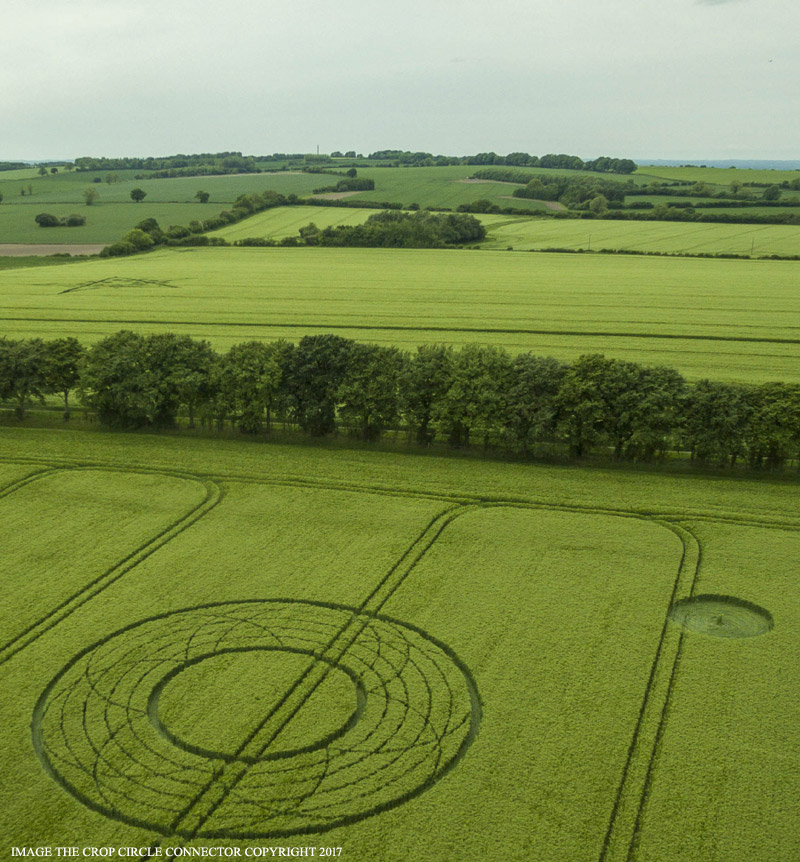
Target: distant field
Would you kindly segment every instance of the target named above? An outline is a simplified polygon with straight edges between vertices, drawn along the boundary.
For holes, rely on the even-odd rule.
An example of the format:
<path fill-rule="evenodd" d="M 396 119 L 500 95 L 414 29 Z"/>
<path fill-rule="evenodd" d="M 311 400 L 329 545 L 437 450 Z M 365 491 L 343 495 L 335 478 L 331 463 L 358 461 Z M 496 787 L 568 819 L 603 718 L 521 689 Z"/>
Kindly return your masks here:
<path fill-rule="evenodd" d="M 8 204 L 56 202 L 73 202 L 83 206 L 82 192 L 88 187 L 98 191 L 100 202 L 130 202 L 130 190 L 137 187 L 147 192 L 146 202 L 192 202 L 197 190 L 204 189 L 212 195 L 207 206 L 230 203 L 240 194 L 271 189 L 285 193 L 304 193 L 326 182 L 318 175 L 295 172 L 259 173 L 232 175 L 169 178 L 165 179 L 134 179 L 138 171 L 113 171 L 119 178 L 119 182 L 106 183 L 107 172 L 64 172 L 43 177 L 35 176 L 24 182 L 4 179 L 5 174 L 0 172 L 0 192 L 5 196 L 0 208 Z M 26 189 L 29 183 L 34 194 L 21 196 L 20 189 Z M 93 183 L 93 177 L 100 177 L 103 182 Z"/>
<path fill-rule="evenodd" d="M 462 182 L 486 166 L 450 166 L 435 168 L 399 168 L 395 169 L 373 168 L 359 169 L 358 176 L 375 180 L 375 190 L 357 193 L 353 198 L 372 200 L 398 202 L 406 206 L 417 202 L 421 207 L 432 206 L 444 206 L 453 208 L 480 199 L 487 199 L 501 207 L 544 209 L 540 202 L 510 197 L 517 186 L 509 183 L 490 182 L 470 183 Z M 602 176 L 595 173 L 541 169 L 513 168 L 532 176 L 562 174 L 573 176 L 581 174 L 597 177 Z M 617 175 L 601 175 L 607 179 L 628 179 Z M 648 182 L 652 178 L 640 177 L 637 181 Z"/>
<path fill-rule="evenodd" d="M 138 204 L 130 201 L 114 203 L 102 201 L 88 207 L 81 204 L 48 203 L 18 204 L 12 207 L 0 206 L 0 243 L 60 244 L 113 243 L 143 219 L 154 217 L 163 228 L 173 224 L 185 224 L 194 219 L 203 219 L 215 214 L 224 207 L 195 203 L 168 204 L 145 201 Z M 60 218 L 76 212 L 86 218 L 86 225 L 77 227 L 42 228 L 35 221 L 35 216 L 41 212 L 48 212 Z"/>
<path fill-rule="evenodd" d="M 691 182 L 702 182 L 721 185 L 729 185 L 732 181 L 736 180 L 742 183 L 753 182 L 778 184 L 784 181 L 791 181 L 800 177 L 800 171 L 710 168 L 694 167 L 677 167 L 640 165 L 638 169 L 633 176 L 637 178 L 644 174 L 668 180 L 679 180 Z"/>
<path fill-rule="evenodd" d="M 174 224 L 186 224 L 193 219 L 208 218 L 229 207 L 238 195 L 271 189 L 286 194 L 304 194 L 325 183 L 318 175 L 292 173 L 256 174 L 147 180 L 133 180 L 134 171 L 119 171 L 120 183 L 91 183 L 92 174 L 61 173 L 45 177 L 34 176 L 30 181 L 34 194 L 20 197 L 19 190 L 29 184 L 4 179 L 0 172 L 0 191 L 4 196 L 0 209 L 0 243 L 73 243 L 114 242 L 143 219 L 153 217 L 164 227 Z M 86 216 L 87 223 L 84 227 L 43 229 L 34 222 L 35 215 L 46 211 L 60 217 L 74 213 Z M 97 191 L 100 197 L 94 205 L 86 207 L 82 193 L 88 186 Z M 138 186 L 148 193 L 143 202 L 136 204 L 130 199 L 130 191 Z M 210 192 L 209 203 L 200 204 L 193 198 L 200 189 Z"/>
<path fill-rule="evenodd" d="M 89 261 L 62 267 L 14 269 L 3 272 L 0 323 L 7 336 L 52 336 L 70 334 L 90 342 L 125 327 L 145 331 L 173 331 L 210 339 L 219 349 L 249 339 L 299 338 L 307 334 L 328 331 L 360 340 L 413 347 L 424 342 L 500 344 L 514 352 L 529 350 L 570 360 L 587 351 L 677 368 L 691 378 L 800 381 L 800 294 L 797 290 L 798 263 L 788 262 L 526 254 L 495 251 L 344 249 L 224 249 L 165 250 L 132 258 Z"/>
<path fill-rule="evenodd" d="M 40 211 L 60 216 L 77 212 L 87 217 L 87 226 L 69 230 L 69 237 L 58 242 L 113 242 L 144 217 L 153 217 L 166 226 L 209 217 L 230 206 L 238 195 L 271 189 L 286 194 L 308 195 L 316 188 L 337 183 L 337 176 L 290 172 L 142 180 L 133 178 L 138 171 L 113 171 L 121 181 L 108 184 L 105 180 L 109 172 L 66 172 L 40 177 L 35 169 L 0 173 L 0 192 L 5 197 L 0 207 L 0 243 L 51 243 L 50 230 L 41 229 L 32 221 Z M 358 176 L 375 180 L 375 189 L 354 194 L 353 199 L 453 208 L 484 198 L 502 208 L 548 211 L 544 202 L 513 198 L 514 183 L 465 181 L 482 167 L 465 165 L 436 168 L 358 168 Z M 780 181 L 800 176 L 800 172 L 726 171 L 720 169 L 644 168 L 630 176 L 529 168 L 513 168 L 529 176 L 563 174 L 646 184 L 651 181 L 677 179 L 698 180 L 727 186 L 733 173 L 739 181 Z M 89 186 L 101 196 L 94 206 L 86 208 L 82 193 Z M 130 191 L 139 186 L 148 195 L 140 205 L 131 203 Z M 209 203 L 200 206 L 195 200 L 196 191 L 203 189 L 211 195 Z M 670 198 L 652 197 L 654 203 L 663 203 Z M 774 208 L 763 211 L 775 215 Z M 103 181 L 93 183 L 95 176 Z"/>
<path fill-rule="evenodd" d="M 3 526 L 0 749 L 6 777 L 0 788 L 6 839 L 14 846 L 60 845 L 151 848 L 221 846 L 242 851 L 258 846 L 342 848 L 342 860 L 448 862 L 462 858 L 527 862 L 683 862 L 708 859 L 789 862 L 800 856 L 800 720 L 795 671 L 800 658 L 800 605 L 795 582 L 800 536 L 795 484 L 565 468 L 179 437 L 0 427 L 0 522 Z"/>
<path fill-rule="evenodd" d="M 800 226 L 691 223 L 669 222 L 517 218 L 498 215 L 479 216 L 487 228 L 488 236 L 481 247 L 503 249 L 511 246 L 516 250 L 551 248 L 606 249 L 696 254 L 701 253 L 732 253 L 744 255 L 800 255 Z"/>
<path fill-rule="evenodd" d="M 335 207 L 294 206 L 274 208 L 257 214 L 241 222 L 211 232 L 210 236 L 221 237 L 231 242 L 250 237 L 280 239 L 287 236 L 299 236 L 298 230 L 312 222 L 320 228 L 332 226 L 361 224 L 376 211 L 368 209 L 351 209 Z"/>

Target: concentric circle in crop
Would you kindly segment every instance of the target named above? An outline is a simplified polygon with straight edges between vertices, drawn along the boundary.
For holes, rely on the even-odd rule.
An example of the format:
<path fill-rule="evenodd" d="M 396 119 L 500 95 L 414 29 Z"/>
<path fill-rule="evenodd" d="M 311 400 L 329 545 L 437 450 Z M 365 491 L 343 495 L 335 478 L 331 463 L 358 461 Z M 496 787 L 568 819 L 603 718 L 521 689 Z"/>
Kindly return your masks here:
<path fill-rule="evenodd" d="M 764 634 L 772 629 L 774 624 L 772 616 L 766 609 L 747 601 L 730 596 L 709 594 L 691 597 L 676 602 L 670 610 L 670 618 L 688 630 L 710 636 L 726 638 L 747 638 Z"/>
<path fill-rule="evenodd" d="M 322 831 L 383 811 L 420 793 L 456 764 L 474 737 L 480 715 L 477 693 L 468 670 L 449 648 L 414 627 L 386 617 L 361 613 L 355 608 L 302 601 L 256 600 L 206 605 L 157 616 L 126 627 L 84 650 L 65 666 L 42 693 L 33 716 L 34 743 L 41 762 L 58 783 L 86 805 L 112 818 L 166 835 L 209 837 L 269 837 Z M 159 700 L 180 675 L 216 657 L 241 653 L 270 663 L 288 655 L 307 664 L 277 702 L 253 707 L 252 732 L 237 745 L 194 745 L 162 718 Z M 331 673 L 348 677 L 354 692 L 352 713 L 326 733 L 297 747 L 282 743 L 284 727 L 265 733 L 271 719 L 290 724 L 296 713 L 280 714 L 291 696 L 303 708 L 313 693 L 314 681 Z"/>

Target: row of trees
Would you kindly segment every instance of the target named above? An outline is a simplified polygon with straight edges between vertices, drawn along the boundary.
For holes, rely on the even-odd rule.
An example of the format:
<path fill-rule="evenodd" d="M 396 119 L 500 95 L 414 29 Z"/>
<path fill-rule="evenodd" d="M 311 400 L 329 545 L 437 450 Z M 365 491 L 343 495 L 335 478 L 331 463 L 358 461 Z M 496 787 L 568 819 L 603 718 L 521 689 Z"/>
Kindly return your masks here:
<path fill-rule="evenodd" d="M 281 245 L 311 245 L 377 247 L 436 248 L 458 245 L 482 240 L 487 235 L 484 226 L 472 216 L 463 214 L 435 214 L 429 211 L 401 212 L 397 210 L 385 210 L 370 216 L 363 225 L 330 227 L 320 231 L 313 223 L 301 229 L 298 237 L 285 237 Z M 224 211 L 217 216 L 202 221 L 193 219 L 188 226 L 174 225 L 163 230 L 154 218 L 144 219 L 118 241 L 102 250 L 101 257 L 130 255 L 162 245 L 229 245 L 228 241 L 221 237 L 207 237 L 204 232 L 236 222 L 254 213 L 274 206 L 297 203 L 298 199 L 292 195 L 286 198 L 273 192 L 240 196 L 231 211 Z M 277 245 L 276 241 L 259 238 L 236 240 L 235 245 Z"/>
<path fill-rule="evenodd" d="M 578 156 L 565 154 L 547 154 L 540 157 L 524 152 L 513 152 L 504 156 L 493 152 L 486 152 L 463 156 L 434 155 L 427 152 L 416 152 L 397 150 L 380 150 L 369 154 L 368 158 L 375 161 L 388 162 L 395 166 L 493 165 L 504 166 L 534 167 L 629 174 L 634 172 L 638 165 L 630 159 L 603 156 L 592 160 L 585 161 Z"/>
<path fill-rule="evenodd" d="M 123 157 L 117 158 L 95 157 L 82 157 L 75 159 L 74 164 L 78 172 L 95 171 L 107 171 L 136 169 L 150 171 L 177 169 L 207 165 L 216 165 L 222 168 L 234 170 L 246 170 L 246 166 L 254 159 L 250 156 L 245 157 L 238 150 L 218 153 L 183 154 L 161 157 Z"/>
<path fill-rule="evenodd" d="M 193 427 L 198 419 L 209 429 L 231 425 L 248 434 L 267 433 L 276 422 L 319 436 L 342 430 L 372 442 L 389 429 L 406 428 L 409 438 L 427 446 L 439 437 L 453 446 L 496 445 L 525 455 L 542 446 L 580 459 L 595 449 L 623 460 L 654 460 L 670 451 L 689 450 L 693 462 L 732 465 L 744 459 L 754 468 L 779 468 L 800 457 L 800 386 L 777 383 L 750 386 L 704 380 L 690 385 L 673 368 L 644 366 L 595 354 L 583 355 L 571 364 L 526 353 L 513 358 L 501 348 L 474 344 L 459 349 L 427 344 L 410 354 L 394 348 L 361 343 L 329 334 L 304 337 L 297 345 L 285 341 L 241 343 L 220 356 L 207 342 L 169 333 L 146 336 L 123 330 L 85 350 L 75 339 L 0 341 L 0 398 L 12 402 L 18 417 L 49 392 L 61 395 L 68 418 L 70 393 L 77 389 L 81 400 L 107 426 L 119 428 L 170 427 L 183 415 Z"/>
<path fill-rule="evenodd" d="M 371 179 L 353 177 L 340 180 L 334 185 L 320 187 L 313 190 L 314 194 L 367 191 L 375 190 L 375 182 Z"/>
<path fill-rule="evenodd" d="M 466 214 L 443 214 L 424 211 L 409 212 L 393 211 L 382 211 L 368 217 L 363 225 L 341 225 L 320 230 L 312 223 L 299 231 L 304 244 L 338 247 L 433 248 L 440 248 L 480 241 L 486 237 L 486 229 L 474 216 Z"/>

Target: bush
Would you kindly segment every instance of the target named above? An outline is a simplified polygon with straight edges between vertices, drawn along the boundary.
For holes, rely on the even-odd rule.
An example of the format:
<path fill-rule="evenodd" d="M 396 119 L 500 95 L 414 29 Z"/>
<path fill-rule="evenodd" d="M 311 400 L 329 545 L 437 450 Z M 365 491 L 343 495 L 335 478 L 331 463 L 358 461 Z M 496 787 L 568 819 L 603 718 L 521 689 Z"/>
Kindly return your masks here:
<path fill-rule="evenodd" d="M 61 225 L 61 220 L 57 217 L 49 213 L 40 213 L 35 218 L 35 222 L 41 227 L 56 227 Z"/>
<path fill-rule="evenodd" d="M 166 232 L 167 237 L 174 239 L 181 239 L 190 236 L 192 232 L 187 227 L 180 225 L 170 225 Z"/>
<path fill-rule="evenodd" d="M 100 257 L 113 257 L 130 255 L 136 253 L 137 249 L 132 243 L 124 241 L 119 241 L 102 249 L 100 253 Z"/>
<path fill-rule="evenodd" d="M 81 226 L 85 225 L 87 219 L 83 216 L 78 214 L 69 214 L 64 221 L 65 225 L 70 227 Z"/>
<path fill-rule="evenodd" d="M 137 228 L 130 231 L 122 238 L 122 242 L 130 244 L 137 251 L 143 251 L 149 249 L 155 244 L 153 238 L 147 233 Z"/>
<path fill-rule="evenodd" d="M 275 240 L 261 237 L 249 237 L 234 241 L 234 246 L 247 247 L 274 247 L 276 244 Z"/>

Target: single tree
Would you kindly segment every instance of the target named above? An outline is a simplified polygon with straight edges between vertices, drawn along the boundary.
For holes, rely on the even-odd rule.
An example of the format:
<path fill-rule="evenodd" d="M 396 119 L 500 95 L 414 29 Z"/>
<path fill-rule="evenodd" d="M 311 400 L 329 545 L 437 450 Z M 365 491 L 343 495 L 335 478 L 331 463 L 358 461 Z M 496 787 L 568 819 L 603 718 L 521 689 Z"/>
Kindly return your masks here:
<path fill-rule="evenodd" d="M 202 190 L 198 190 L 195 195 L 195 197 L 199 202 L 204 204 L 207 203 L 210 197 L 210 193 Z"/>
<path fill-rule="evenodd" d="M 450 347 L 435 344 L 419 346 L 416 351 L 404 365 L 399 375 L 399 395 L 401 412 L 418 443 L 429 445 L 435 437 L 434 415 L 449 386 L 453 360 L 453 351 Z"/>
<path fill-rule="evenodd" d="M 800 386 L 782 383 L 767 383 L 752 388 L 748 393 L 748 400 L 751 411 L 745 434 L 745 439 L 750 465 L 755 468 L 777 469 L 783 466 L 787 459 L 797 454 L 800 437 Z"/>
<path fill-rule="evenodd" d="M 492 435 L 502 429 L 506 421 L 507 395 L 511 379 L 511 361 L 506 351 L 500 347 L 469 344 L 455 354 L 448 389 L 437 407 L 436 416 L 441 428 L 453 446 L 469 446 L 472 432 L 481 433 L 485 453 Z"/>
<path fill-rule="evenodd" d="M 300 427 L 314 436 L 321 436 L 333 432 L 336 427 L 335 423 L 338 391 L 347 371 L 349 358 L 354 342 L 333 334 L 323 334 L 303 337 L 291 354 L 291 363 L 287 371 L 287 387 L 294 419 Z"/>
<path fill-rule="evenodd" d="M 44 379 L 46 391 L 61 394 L 64 400 L 64 421 L 68 421 L 70 417 L 69 396 L 71 391 L 77 386 L 80 376 L 80 363 L 86 351 L 75 337 L 67 337 L 44 342 L 43 351 L 43 359 Z"/>
<path fill-rule="evenodd" d="M 83 193 L 83 197 L 87 206 L 92 206 L 99 197 L 99 194 L 97 190 L 87 186 Z"/>
<path fill-rule="evenodd" d="M 140 188 L 135 188 L 130 191 L 130 196 L 133 201 L 137 203 L 141 202 L 146 196 L 146 192 Z"/>
<path fill-rule="evenodd" d="M 506 429 L 514 445 L 519 446 L 523 454 L 527 454 L 532 443 L 553 436 L 557 412 L 556 399 L 566 368 L 565 364 L 553 358 L 535 356 L 529 353 L 517 355 L 512 363 L 506 419 Z"/>
<path fill-rule="evenodd" d="M 589 210 L 598 215 L 605 213 L 608 209 L 608 199 L 603 195 L 601 194 L 594 197 L 589 204 Z"/>
<path fill-rule="evenodd" d="M 43 365 L 43 343 L 41 339 L 10 340 L 3 338 L 0 342 L 0 398 L 11 398 L 16 402 L 15 413 L 18 419 L 24 419 L 29 405 L 33 400 L 42 400 L 46 389 Z"/>
<path fill-rule="evenodd" d="M 47 213 L 39 213 L 34 220 L 41 227 L 55 227 L 61 225 L 61 220 L 53 214 Z"/>
<path fill-rule="evenodd" d="M 556 399 L 558 415 L 557 426 L 558 435 L 568 445 L 570 456 L 580 458 L 587 454 L 603 437 L 608 416 L 608 410 L 604 390 L 611 361 L 598 354 L 587 354 L 581 356 L 567 369 Z"/>
<path fill-rule="evenodd" d="M 222 360 L 220 387 L 220 393 L 226 405 L 226 412 L 236 418 L 241 431 L 254 434 L 270 429 L 272 405 L 281 383 L 281 369 L 277 353 L 273 346 L 259 341 L 252 341 L 233 346 Z"/>
<path fill-rule="evenodd" d="M 737 460 L 745 451 L 745 438 L 752 407 L 747 386 L 702 380 L 694 384 L 688 392 L 685 409 L 685 434 L 692 461 L 734 466 Z"/>
<path fill-rule="evenodd" d="M 144 251 L 150 248 L 154 245 L 154 241 L 151 235 L 144 231 L 138 228 L 134 228 L 123 236 L 122 242 L 129 243 L 138 251 Z"/>
<path fill-rule="evenodd" d="M 338 391 L 339 415 L 344 422 L 365 441 L 377 440 L 385 428 L 396 420 L 398 413 L 398 379 L 406 358 L 397 348 L 376 345 L 356 343 L 352 348 L 346 372 Z"/>

